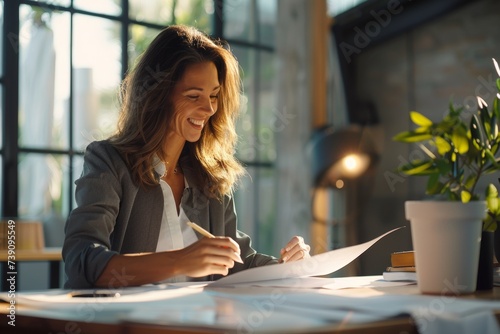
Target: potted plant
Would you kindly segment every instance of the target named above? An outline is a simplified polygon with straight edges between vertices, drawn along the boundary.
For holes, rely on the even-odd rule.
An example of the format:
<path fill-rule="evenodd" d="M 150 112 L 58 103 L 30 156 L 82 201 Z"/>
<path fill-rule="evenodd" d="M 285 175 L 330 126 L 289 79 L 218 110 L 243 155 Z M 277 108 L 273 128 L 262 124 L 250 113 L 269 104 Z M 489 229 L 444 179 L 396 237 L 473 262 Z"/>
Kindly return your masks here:
<path fill-rule="evenodd" d="M 500 216 L 498 192 L 494 184 L 489 184 L 485 193 L 478 190 L 478 183 L 485 175 L 500 171 L 500 162 L 497 156 L 500 146 L 499 126 L 500 116 L 500 94 L 496 94 L 491 110 L 482 98 L 478 97 L 478 112 L 473 114 L 467 114 L 462 107 L 456 107 L 450 102 L 448 112 L 440 122 L 434 122 L 419 112 L 414 111 L 410 112 L 410 117 L 416 128 L 410 131 L 401 132 L 392 138 L 396 141 L 416 144 L 421 156 L 400 167 L 399 171 L 407 175 L 427 177 L 426 193 L 429 198 L 424 201 L 409 201 L 405 203 L 406 218 L 411 221 L 412 240 L 415 253 L 418 283 L 421 292 L 436 294 L 473 292 L 476 288 L 480 241 L 482 231 L 494 231 Z M 499 76 L 500 72 L 497 62 L 493 59 L 494 65 Z M 497 88 L 500 93 L 500 77 L 496 81 Z"/>

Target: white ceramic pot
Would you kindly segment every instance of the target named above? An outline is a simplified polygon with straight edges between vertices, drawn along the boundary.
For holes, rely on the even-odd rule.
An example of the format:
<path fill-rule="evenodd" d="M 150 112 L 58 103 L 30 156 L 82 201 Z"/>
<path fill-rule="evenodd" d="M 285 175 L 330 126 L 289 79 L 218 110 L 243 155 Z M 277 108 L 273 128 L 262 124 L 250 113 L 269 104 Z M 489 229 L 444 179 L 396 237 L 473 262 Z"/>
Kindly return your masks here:
<path fill-rule="evenodd" d="M 405 206 L 406 217 L 410 222 L 413 246 L 415 253 L 415 259 L 418 287 L 421 292 L 427 294 L 454 295 L 474 292 L 476 288 L 480 243 L 481 239 L 482 221 L 486 215 L 486 201 L 474 201 L 466 203 L 447 201 L 406 201 Z"/>

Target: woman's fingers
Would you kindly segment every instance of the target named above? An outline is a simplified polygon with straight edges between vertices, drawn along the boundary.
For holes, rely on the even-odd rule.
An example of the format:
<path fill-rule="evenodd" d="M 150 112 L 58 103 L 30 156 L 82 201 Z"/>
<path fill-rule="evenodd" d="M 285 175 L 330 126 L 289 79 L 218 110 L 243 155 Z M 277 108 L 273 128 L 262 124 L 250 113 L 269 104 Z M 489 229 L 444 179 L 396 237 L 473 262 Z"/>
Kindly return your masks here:
<path fill-rule="evenodd" d="M 225 253 L 227 254 L 236 262 L 243 263 L 243 260 L 241 259 L 240 252 L 240 248 L 238 244 L 231 238 L 227 237 L 216 237 L 214 238 L 207 238 L 208 242 L 218 247 L 227 251 L 229 251 Z"/>
<path fill-rule="evenodd" d="M 280 254 L 281 255 L 280 262 L 296 261 L 305 258 L 310 257 L 310 246 L 305 243 L 303 238 L 299 236 L 295 236 L 289 241 L 285 247 L 281 249 Z"/>
<path fill-rule="evenodd" d="M 195 277 L 200 277 L 214 274 L 227 275 L 230 268 L 234 268 L 234 262 L 242 262 L 240 255 L 240 250 L 239 245 L 230 238 L 226 237 L 218 237 L 214 238 L 203 238 L 191 245 L 178 251 L 182 254 L 178 262 L 180 274 Z"/>

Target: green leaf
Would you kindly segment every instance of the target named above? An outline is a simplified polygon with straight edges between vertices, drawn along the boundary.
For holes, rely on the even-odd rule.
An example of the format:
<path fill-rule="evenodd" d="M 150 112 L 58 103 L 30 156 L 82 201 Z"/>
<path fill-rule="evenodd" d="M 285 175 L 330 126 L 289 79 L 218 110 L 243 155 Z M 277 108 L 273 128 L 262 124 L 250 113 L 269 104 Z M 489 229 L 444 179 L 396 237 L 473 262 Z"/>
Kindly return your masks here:
<path fill-rule="evenodd" d="M 411 111 L 413 112 L 410 112 L 410 117 L 414 124 L 415 123 L 417 125 L 427 127 L 431 126 L 433 124 L 432 121 L 420 113 L 415 111 Z"/>
<path fill-rule="evenodd" d="M 492 59 L 493 63 L 497 73 L 500 78 L 500 68 L 497 62 L 493 57 Z"/>
<path fill-rule="evenodd" d="M 439 175 L 440 174 L 436 173 L 430 175 L 427 183 L 426 192 L 429 195 L 433 195 L 441 193 L 442 189 L 444 185 L 443 183 L 439 182 Z"/>
<path fill-rule="evenodd" d="M 487 217 L 483 222 L 483 226 L 482 230 L 484 231 L 491 232 L 495 232 L 495 231 L 497 227 L 497 223 L 498 217 L 492 217 L 490 213 L 489 212 Z"/>
<path fill-rule="evenodd" d="M 488 210 L 495 214 L 499 212 L 500 207 L 499 203 L 498 192 L 497 188 L 492 184 L 489 184 L 487 188 L 486 187 L 485 196 Z"/>
<path fill-rule="evenodd" d="M 477 117 L 477 115 L 473 115 L 471 119 L 470 129 L 471 133 L 472 141 L 476 144 L 478 149 L 481 149 L 484 145 L 485 144 L 483 139 L 479 125 L 479 121 Z"/>
<path fill-rule="evenodd" d="M 463 134 L 458 132 L 453 132 L 451 136 L 451 140 L 456 150 L 460 154 L 464 154 L 468 152 L 469 148 L 469 142 L 467 137 L 466 134 Z"/>
<path fill-rule="evenodd" d="M 498 130 L 497 117 L 495 113 L 493 113 L 493 114 L 490 121 L 490 126 L 491 132 L 489 138 L 489 139 L 494 140 L 498 137 Z"/>
<path fill-rule="evenodd" d="M 464 183 L 465 188 L 470 189 L 473 187 L 476 181 L 476 175 L 470 175 L 466 180 Z"/>
<path fill-rule="evenodd" d="M 460 194 L 462 203 L 468 203 L 470 201 L 471 197 L 472 197 L 470 192 L 465 190 L 462 190 Z"/>
<path fill-rule="evenodd" d="M 500 92 L 500 78 L 497 78 L 496 82 L 497 88 Z"/>
<path fill-rule="evenodd" d="M 484 107 L 478 112 L 480 117 L 482 127 L 486 136 L 486 138 L 490 138 L 491 134 L 491 118 L 488 110 L 486 106 Z"/>
<path fill-rule="evenodd" d="M 435 142 L 437 150 L 440 155 L 443 155 L 450 151 L 452 147 L 448 141 L 447 141 L 443 138 L 439 137 L 435 137 Z"/>
<path fill-rule="evenodd" d="M 493 114 L 495 115 L 497 119 L 500 119 L 500 98 L 498 93 L 493 102 L 493 108 L 492 106 Z"/>
<path fill-rule="evenodd" d="M 434 170 L 429 170 L 433 165 L 432 161 L 415 161 L 411 163 L 403 166 L 398 169 L 400 171 L 405 174 L 410 175 L 427 175 L 430 173 L 435 172 L 435 168 Z"/>
<path fill-rule="evenodd" d="M 449 174 L 452 169 L 452 165 L 449 160 L 445 159 L 437 159 L 433 162 L 435 162 L 435 165 L 439 172 L 439 174 L 444 175 Z"/>
<path fill-rule="evenodd" d="M 432 139 L 432 135 L 429 133 L 423 133 L 412 131 L 408 131 L 406 132 L 402 132 L 393 137 L 394 142 L 395 141 L 404 142 L 410 143 L 423 141 Z"/>
<path fill-rule="evenodd" d="M 485 149 L 484 152 L 489 161 L 496 167 L 499 168 L 500 166 L 497 162 L 495 157 L 489 149 Z"/>

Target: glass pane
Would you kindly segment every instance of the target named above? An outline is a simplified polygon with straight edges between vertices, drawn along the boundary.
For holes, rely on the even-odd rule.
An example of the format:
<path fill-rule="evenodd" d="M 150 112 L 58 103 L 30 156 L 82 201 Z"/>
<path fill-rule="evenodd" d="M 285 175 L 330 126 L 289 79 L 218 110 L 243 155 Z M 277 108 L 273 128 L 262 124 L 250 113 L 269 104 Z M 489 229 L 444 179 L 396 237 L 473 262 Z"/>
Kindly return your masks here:
<path fill-rule="evenodd" d="M 55 5 L 68 6 L 70 5 L 70 0 L 37 0 L 38 2 L 47 3 Z"/>
<path fill-rule="evenodd" d="M 76 208 L 75 191 L 76 188 L 75 181 L 80 178 L 81 174 L 83 170 L 83 157 L 81 156 L 76 156 L 74 157 L 73 158 L 73 178 L 71 184 L 71 189 L 73 201 L 72 204 L 71 209 Z"/>
<path fill-rule="evenodd" d="M 67 172 L 68 160 L 67 156 L 43 154 L 30 153 L 26 154 L 20 154 L 18 170 L 19 174 L 19 182 L 18 180 L 19 192 L 18 196 L 19 206 L 18 208 L 20 217 L 26 218 L 49 219 L 64 219 L 67 214 L 67 209 L 63 207 L 64 199 L 68 193 L 68 181 Z"/>
<path fill-rule="evenodd" d="M 20 42 L 19 113 L 20 145 L 25 147 L 46 148 L 68 148 L 68 139 L 67 134 L 70 76 L 69 66 L 70 24 L 70 14 L 66 12 L 47 12 L 40 8 L 26 5 L 20 5 Z"/>
<path fill-rule="evenodd" d="M 175 23 L 180 24 L 191 25 L 208 34 L 211 34 L 212 30 L 212 24 L 214 8 L 213 7 L 213 0 L 185 0 L 177 2 L 175 12 Z"/>
<path fill-rule="evenodd" d="M 252 167 L 248 167 L 247 170 L 248 174 L 242 181 L 235 193 L 235 203 L 238 220 L 238 229 L 251 237 L 254 247 L 258 237 L 255 222 L 257 218 L 256 216 L 255 203 L 255 184 L 253 180 L 256 174 L 256 169 Z"/>
<path fill-rule="evenodd" d="M 256 97 L 255 82 L 256 65 L 255 67 L 256 52 L 252 49 L 239 47 L 232 47 L 233 51 L 239 62 L 242 69 L 241 73 L 244 89 L 244 93 L 241 103 L 240 117 L 237 124 L 237 132 L 240 137 L 237 148 L 237 154 L 238 158 L 244 161 L 256 161 L 260 155 L 259 151 L 263 149 L 263 144 L 258 137 L 256 130 L 256 124 L 255 101 Z"/>
<path fill-rule="evenodd" d="M 0 148 L 3 148 L 3 120 L 4 122 L 3 114 L 4 116 L 3 107 L 4 103 L 3 102 L 3 88 L 4 90 L 3 84 L 0 84 Z M 1 182 L 0 185 L 1 187 Z M 0 165 L 1 167 L 1 163 Z"/>
<path fill-rule="evenodd" d="M 151 42 L 158 34 L 161 30 L 146 27 L 141 25 L 130 25 L 130 35 L 131 37 L 128 43 L 129 66 L 133 67 L 138 56 L 143 53 L 148 46 Z"/>
<path fill-rule="evenodd" d="M 93 12 L 105 14 L 116 15 L 121 15 L 121 0 L 74 0 L 74 7 L 80 9 Z"/>
<path fill-rule="evenodd" d="M 4 191 L 0 192 L 0 212 L 4 212 L 3 207 L 3 192 Z M 1 185 L 3 190 L 3 178 L 4 180 L 3 173 L 3 168 L 1 172 L 0 170 L 0 187 Z M 0 155 L 0 166 L 4 165 L 3 164 L 3 157 L 4 156 Z"/>
<path fill-rule="evenodd" d="M 236 210 L 238 218 L 238 229 L 251 237 L 252 241 L 252 246 L 259 252 L 276 256 L 279 256 L 279 250 L 284 245 L 274 245 L 274 228 L 276 216 L 276 199 L 275 195 L 276 191 L 276 179 L 275 170 L 271 168 L 266 168 L 248 167 L 247 170 L 249 175 L 245 178 L 235 194 L 235 198 Z"/>
<path fill-rule="evenodd" d="M 68 157 L 60 155 L 30 154 L 21 154 L 19 157 L 19 178 L 18 182 L 19 190 L 19 204 L 18 208 L 20 217 L 27 219 L 35 219 L 43 222 L 45 245 L 48 247 L 58 247 L 62 246 L 64 238 L 64 226 L 68 212 L 68 206 L 65 205 L 68 201 L 69 190 L 67 169 Z"/>
<path fill-rule="evenodd" d="M 258 212 L 258 245 L 256 245 L 257 249 L 259 252 L 280 257 L 279 256 L 280 248 L 285 245 L 279 245 L 274 243 L 274 239 L 276 215 L 276 173 L 274 168 L 258 168 L 258 179 L 255 181 L 258 195 L 258 207 L 254 209 Z"/>
<path fill-rule="evenodd" d="M 213 5 L 213 0 L 185 0 L 181 1 L 167 0 L 152 0 L 148 1 L 138 0 L 130 0 L 129 5 L 129 14 L 130 18 L 140 22 L 147 22 L 164 25 L 175 24 L 184 24 L 194 26 L 207 33 L 211 33 L 212 18 L 214 10 Z"/>
<path fill-rule="evenodd" d="M 173 19 L 173 6 L 174 2 L 177 3 L 177 1 L 171 0 L 151 0 L 147 1 L 139 0 L 129 0 L 129 16 L 130 18 L 140 22 L 147 22 L 165 25 L 171 24 L 174 20 Z"/>
<path fill-rule="evenodd" d="M 223 34 L 225 39 L 236 39 L 251 42 L 257 42 L 256 29 L 256 4 L 255 0 L 241 0 L 239 1 L 225 1 L 223 6 L 224 22 Z"/>
<path fill-rule="evenodd" d="M 276 147 L 275 140 L 277 133 L 283 131 L 295 116 L 287 113 L 286 106 L 276 106 L 276 102 L 274 90 L 275 63 L 275 54 L 269 52 L 261 51 L 259 54 L 258 65 L 259 63 L 258 96 L 258 106 L 256 110 L 259 114 L 258 120 L 259 124 L 257 135 L 259 145 L 258 156 L 259 161 L 272 162 L 276 160 Z"/>
<path fill-rule="evenodd" d="M 259 28 L 258 26 L 259 34 L 259 43 L 270 46 L 275 46 L 275 31 L 277 11 L 277 2 L 274 0 L 258 0 L 259 20 Z"/>
<path fill-rule="evenodd" d="M 4 1 L 0 0 L 0 36 L 3 36 L 3 13 L 4 11 L 3 6 L 3 2 Z M 3 43 L 0 43 L 0 79 L 3 75 Z"/>
<path fill-rule="evenodd" d="M 117 96 L 121 79 L 121 61 L 120 24 L 110 20 L 81 15 L 74 15 L 74 32 L 73 53 L 74 57 L 73 74 L 73 148 L 77 150 L 83 150 L 89 142 L 106 138 L 113 133 L 116 127 L 118 112 L 118 103 Z"/>

